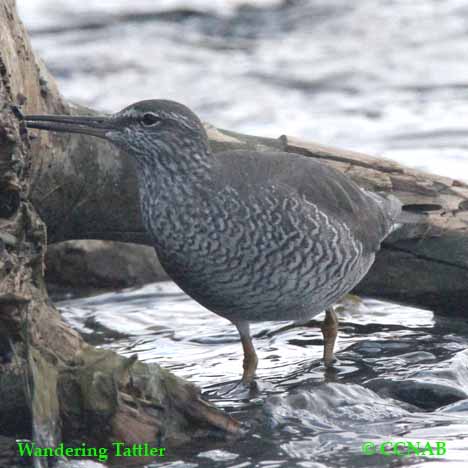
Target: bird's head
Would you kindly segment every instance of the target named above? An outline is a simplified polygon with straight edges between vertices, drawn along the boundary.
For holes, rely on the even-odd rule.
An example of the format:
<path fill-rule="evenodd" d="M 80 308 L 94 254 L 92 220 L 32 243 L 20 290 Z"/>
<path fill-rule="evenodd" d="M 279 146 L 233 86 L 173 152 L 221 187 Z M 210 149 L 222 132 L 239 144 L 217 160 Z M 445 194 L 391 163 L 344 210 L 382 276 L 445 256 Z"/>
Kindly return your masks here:
<path fill-rule="evenodd" d="M 60 132 L 76 133 L 95 136 L 106 139 L 122 149 L 142 164 L 154 164 L 159 162 L 163 164 L 176 163 L 178 159 L 195 157 L 200 158 L 205 154 L 209 153 L 207 136 L 200 119 L 189 109 L 185 106 L 176 102 L 165 100 L 145 100 L 133 104 L 114 114 L 107 116 L 74 116 L 52 115 L 25 115 L 24 120 L 28 128 Z"/>

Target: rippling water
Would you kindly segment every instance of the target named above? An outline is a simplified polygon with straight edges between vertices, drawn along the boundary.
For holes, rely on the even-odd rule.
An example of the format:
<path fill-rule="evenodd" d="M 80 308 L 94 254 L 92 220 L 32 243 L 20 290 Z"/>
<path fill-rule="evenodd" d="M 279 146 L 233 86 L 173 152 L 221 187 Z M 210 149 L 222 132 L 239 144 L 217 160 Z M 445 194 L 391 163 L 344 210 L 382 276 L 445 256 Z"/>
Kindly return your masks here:
<path fill-rule="evenodd" d="M 84 334 L 91 343 L 113 349 L 127 356 L 137 353 L 140 359 L 158 363 L 201 386 L 205 394 L 250 427 L 248 437 L 220 449 L 208 445 L 177 453 L 177 459 L 157 466 L 237 467 L 324 466 L 370 467 L 378 465 L 392 465 L 396 462 L 381 456 L 368 457 L 361 453 L 361 446 L 365 441 L 384 442 L 389 440 L 446 441 L 448 450 L 443 463 L 455 466 L 468 458 L 468 323 L 461 319 L 435 317 L 432 312 L 370 300 L 349 300 L 340 307 L 340 334 L 337 348 L 339 361 L 336 372 L 326 372 L 321 364 L 322 338 L 318 326 L 285 328 L 286 323 L 272 322 L 253 324 L 252 331 L 260 360 L 258 373 L 259 391 L 231 398 L 218 396 L 241 377 L 242 352 L 235 326 L 204 309 L 185 295 L 172 283 L 156 283 L 142 288 L 105 294 L 96 297 L 58 302 L 65 319 Z"/>
<path fill-rule="evenodd" d="M 116 111 L 134 101 L 151 97 L 167 97 L 186 103 L 213 124 L 234 130 L 273 136 L 285 133 L 323 142 L 385 155 L 442 174 L 468 178 L 467 114 L 468 40 L 468 2 L 464 0 L 362 0 L 266 1 L 257 1 L 236 10 L 241 0 L 153 1 L 113 1 L 19 0 L 20 10 L 33 37 L 33 43 L 57 78 L 65 95 L 95 108 Z"/>
<path fill-rule="evenodd" d="M 21 15 L 32 35 L 33 44 L 58 79 L 63 95 L 95 108 L 113 112 L 137 100 L 152 97 L 171 98 L 186 103 L 208 121 L 220 127 L 275 137 L 285 133 L 329 144 L 379 154 L 444 175 L 468 180 L 468 131 L 465 123 L 468 110 L 468 2 L 464 0 L 369 0 L 259 1 L 250 3 L 237 0 L 158 1 L 18 0 Z M 209 445 L 182 452 L 155 466 L 258 467 L 386 466 L 404 464 L 437 466 L 437 458 L 363 456 L 360 448 L 363 441 L 410 440 L 447 441 L 447 454 L 439 462 L 452 467 L 465 466 L 468 460 L 468 330 L 466 319 L 442 318 L 430 312 L 369 300 L 347 303 L 342 307 L 337 374 L 325 373 L 320 363 L 321 335 L 317 327 L 282 329 L 285 324 L 270 322 L 252 326 L 260 359 L 258 393 L 233 399 L 215 397 L 217 393 L 241 374 L 241 350 L 235 327 L 198 306 L 171 284 L 157 284 L 138 289 L 58 303 L 66 318 L 93 343 L 159 363 L 200 385 L 208 396 L 250 426 L 247 438 L 226 447 Z"/>

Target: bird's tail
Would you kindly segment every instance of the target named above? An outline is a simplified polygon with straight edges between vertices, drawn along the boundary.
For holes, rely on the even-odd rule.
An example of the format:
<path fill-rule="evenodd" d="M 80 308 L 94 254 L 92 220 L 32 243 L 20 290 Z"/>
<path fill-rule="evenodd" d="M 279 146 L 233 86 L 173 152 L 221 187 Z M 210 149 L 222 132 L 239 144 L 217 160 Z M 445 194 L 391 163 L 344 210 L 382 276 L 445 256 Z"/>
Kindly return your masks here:
<path fill-rule="evenodd" d="M 424 222 L 427 218 L 427 214 L 425 213 L 407 210 L 398 198 L 391 194 L 380 195 L 385 201 L 385 209 L 391 221 L 389 228 L 389 234 L 399 229 L 405 225 L 412 224 L 419 224 Z"/>
<path fill-rule="evenodd" d="M 382 192 L 373 192 L 366 190 L 362 189 L 368 197 L 372 199 L 379 207 L 387 222 L 389 226 L 396 222 L 397 218 L 401 214 L 402 210 L 402 204 L 398 198 L 391 194 L 387 194 Z"/>
<path fill-rule="evenodd" d="M 383 210 L 392 224 L 398 223 L 398 220 L 403 213 L 402 208 L 403 206 L 401 202 L 398 198 L 391 194 L 379 194 L 383 201 L 382 206 Z"/>
<path fill-rule="evenodd" d="M 387 225 L 386 234 L 387 235 L 407 224 L 416 224 L 424 222 L 427 215 L 423 213 L 419 213 L 405 210 L 405 208 L 400 200 L 395 196 L 391 194 L 381 193 L 382 192 L 377 193 L 366 191 L 366 192 L 380 207 L 385 217 Z"/>

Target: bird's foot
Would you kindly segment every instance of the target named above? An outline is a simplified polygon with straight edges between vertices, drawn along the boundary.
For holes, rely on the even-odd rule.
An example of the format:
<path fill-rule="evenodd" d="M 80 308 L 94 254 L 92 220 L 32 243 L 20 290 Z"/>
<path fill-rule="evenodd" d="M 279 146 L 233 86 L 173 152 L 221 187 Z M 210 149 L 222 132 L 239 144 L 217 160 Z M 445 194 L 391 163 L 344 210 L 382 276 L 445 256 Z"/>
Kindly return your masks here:
<path fill-rule="evenodd" d="M 336 368 L 336 367 L 339 363 L 339 361 L 333 354 L 331 357 L 325 358 L 324 356 L 323 363 L 324 367 L 327 369 L 331 369 Z"/>
<path fill-rule="evenodd" d="M 233 384 L 231 383 L 226 385 L 227 388 L 220 391 L 216 392 L 216 397 L 241 399 L 254 396 L 259 392 L 259 387 L 255 379 L 250 382 L 244 382 L 244 380 L 240 380 Z"/>

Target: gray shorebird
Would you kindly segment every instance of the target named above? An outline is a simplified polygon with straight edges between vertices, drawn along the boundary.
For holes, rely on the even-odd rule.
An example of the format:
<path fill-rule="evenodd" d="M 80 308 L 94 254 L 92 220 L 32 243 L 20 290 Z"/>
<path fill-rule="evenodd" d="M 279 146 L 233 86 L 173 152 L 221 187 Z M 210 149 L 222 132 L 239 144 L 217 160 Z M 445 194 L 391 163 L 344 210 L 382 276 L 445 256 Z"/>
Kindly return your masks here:
<path fill-rule="evenodd" d="M 161 262 L 168 274 L 183 291 L 209 310 L 231 321 L 239 331 L 244 353 L 242 381 L 247 384 L 253 381 L 258 361 L 249 330 L 249 322 L 279 320 L 305 321 L 326 310 L 323 326 L 325 366 L 332 365 L 338 320 L 331 306 L 353 288 L 369 270 L 382 241 L 390 232 L 401 210 L 401 203 L 393 196 L 383 196 L 363 190 L 346 176 L 334 169 L 302 155 L 278 152 L 232 151 L 213 153 L 210 149 L 206 132 L 199 118 L 184 105 L 165 100 L 145 100 L 134 104 L 111 116 L 89 117 L 50 115 L 28 115 L 23 118 L 28 128 L 85 134 L 107 139 L 136 161 L 142 219 Z"/>

